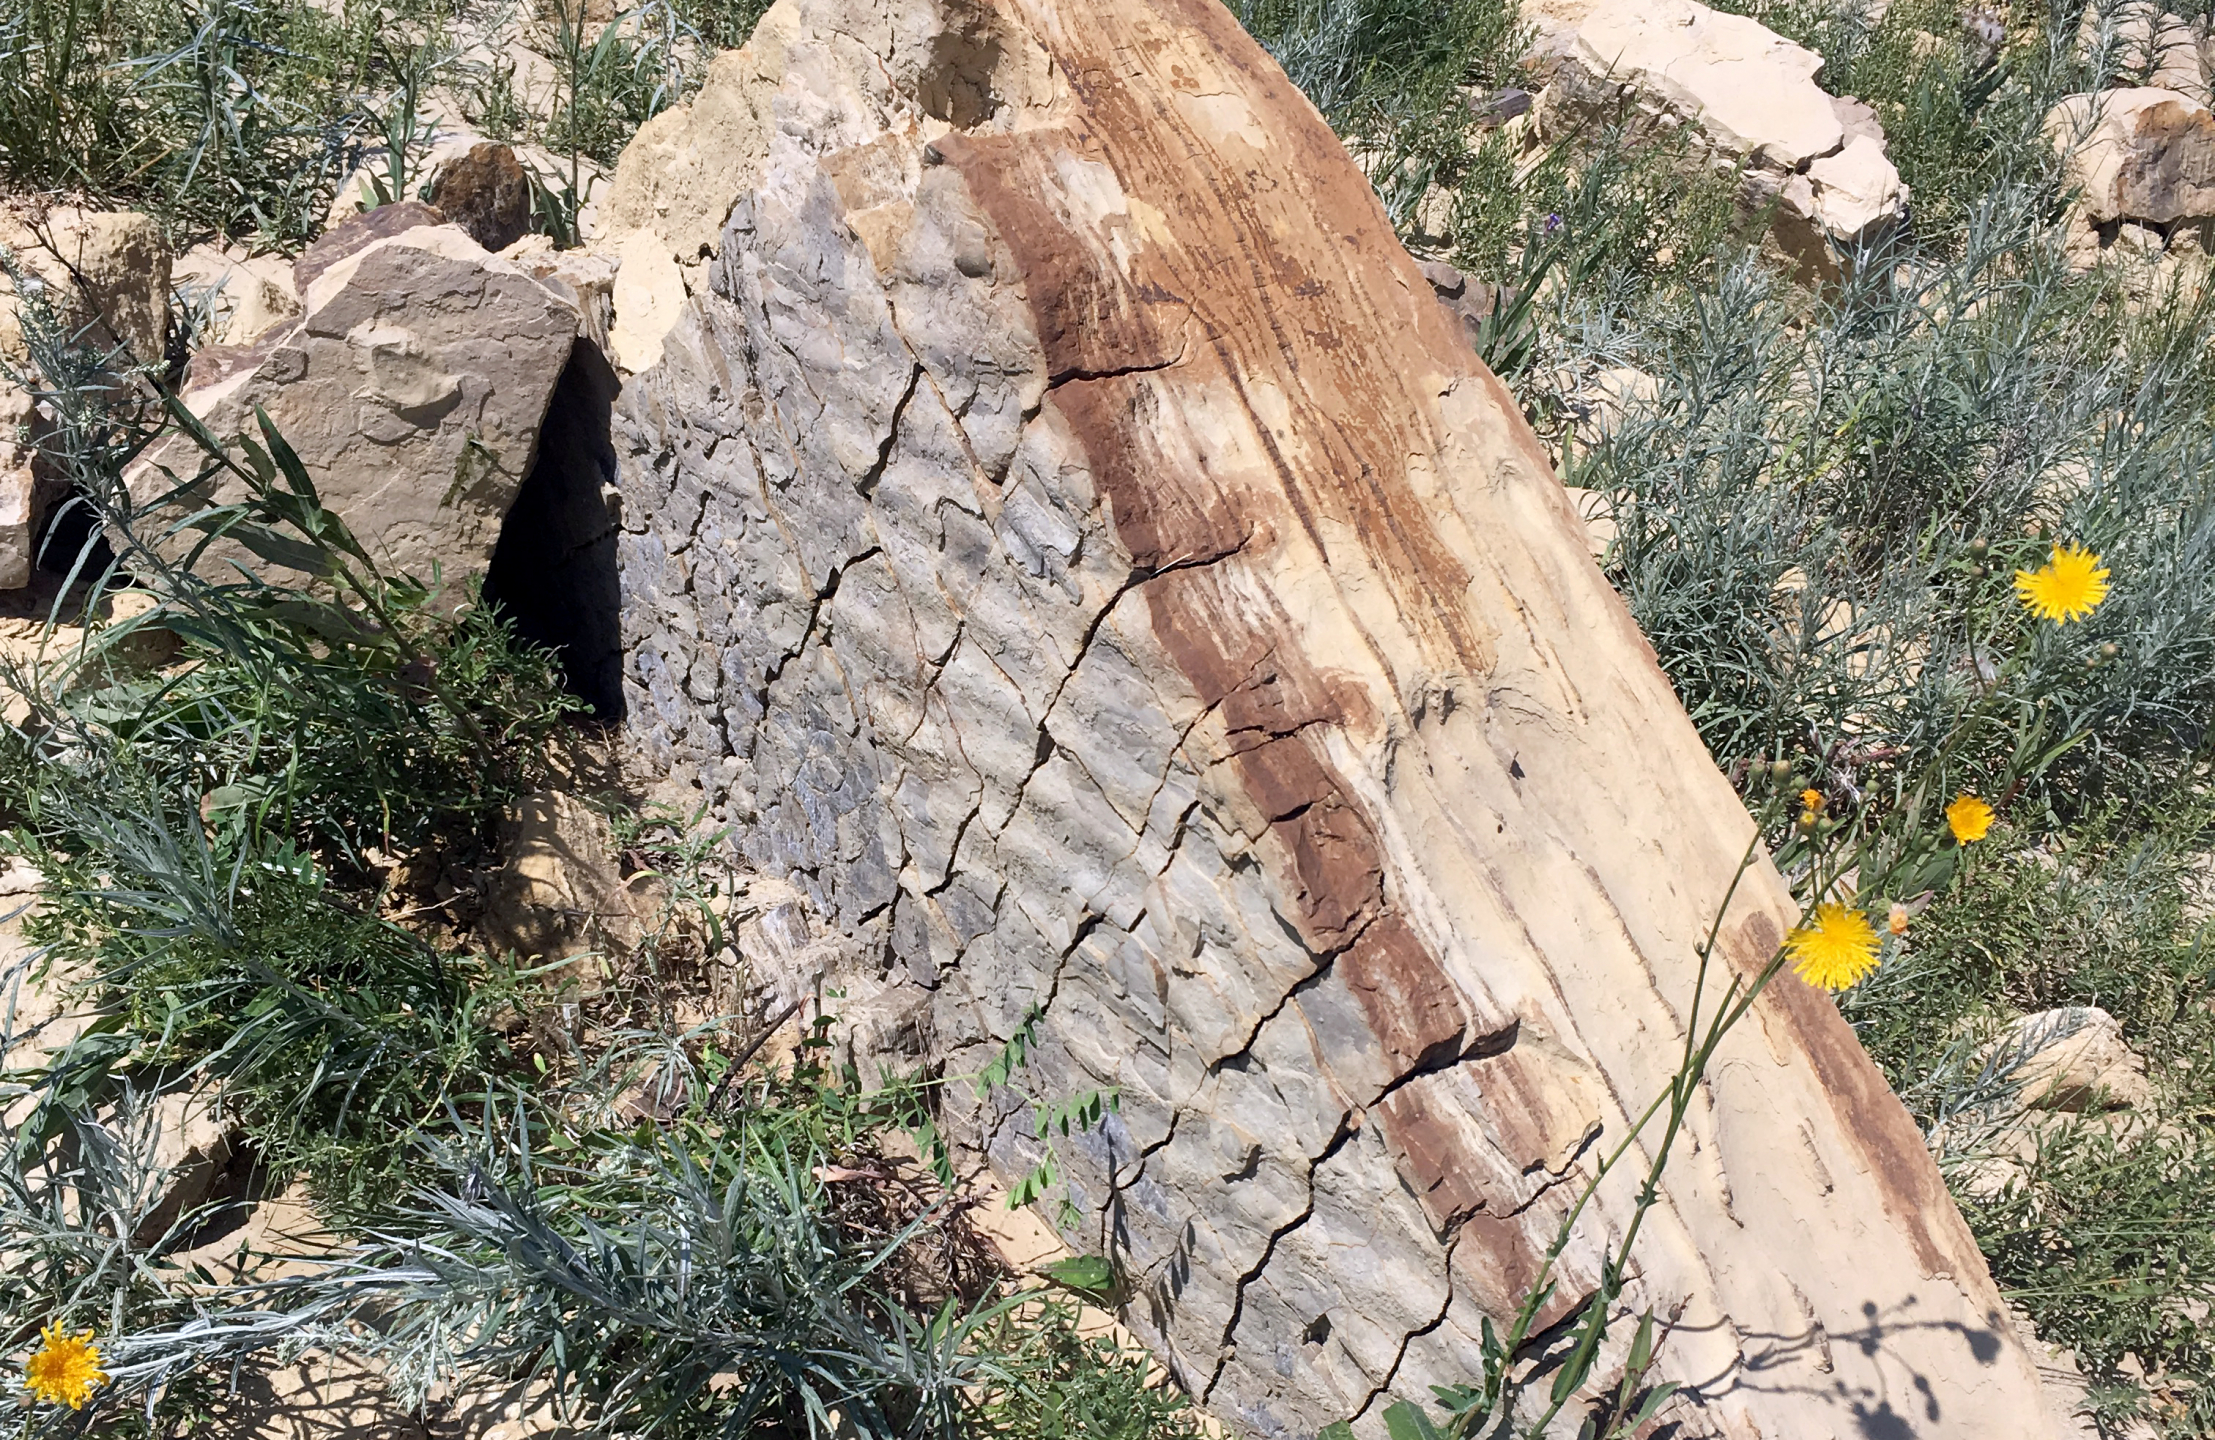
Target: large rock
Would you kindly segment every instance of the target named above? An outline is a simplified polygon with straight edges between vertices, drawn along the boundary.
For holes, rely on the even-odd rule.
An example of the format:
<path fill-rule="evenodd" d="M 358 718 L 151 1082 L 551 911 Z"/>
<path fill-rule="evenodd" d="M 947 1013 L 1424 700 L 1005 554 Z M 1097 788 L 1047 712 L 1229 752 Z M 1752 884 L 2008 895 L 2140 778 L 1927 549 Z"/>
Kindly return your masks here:
<path fill-rule="evenodd" d="M 2046 118 L 2046 133 L 2066 154 L 2068 181 L 2080 190 L 2082 211 L 2095 225 L 2129 221 L 2163 225 L 2215 216 L 2215 114 L 2189 97 L 2163 89 L 2142 87 L 2071 96 L 2056 105 Z"/>
<path fill-rule="evenodd" d="M 580 316 L 562 294 L 515 264 L 491 256 L 454 226 L 405 222 L 438 218 L 429 206 L 393 206 L 368 213 L 318 240 L 298 266 L 304 314 L 243 348 L 212 347 L 197 354 L 183 401 L 220 437 L 250 430 L 261 405 L 300 456 L 327 505 L 341 515 L 387 570 L 430 581 L 435 569 L 456 601 L 463 578 L 483 572 L 518 486 L 530 469 L 548 399 L 569 359 Z M 200 455 L 175 435 L 131 473 L 132 492 L 140 501 L 199 470 Z M 226 485 L 209 492 L 217 502 L 234 498 Z"/>
<path fill-rule="evenodd" d="M 779 0 L 755 38 L 618 168 L 626 223 L 684 274 L 720 224 L 714 252 L 619 403 L 626 706 L 642 769 L 720 812 L 752 866 L 802 885 L 849 945 L 835 1000 L 857 1047 L 973 1074 L 1035 1015 L 1025 1090 L 1050 1102 L 1114 1085 L 1121 1111 L 1061 1155 L 1078 1248 L 1117 1255 L 1134 1281 L 1126 1318 L 1237 1432 L 1301 1437 L 1342 1416 L 1375 1437 L 1385 1402 L 1476 1377 L 1480 1325 L 1513 1312 L 1595 1161 L 1666 1081 L 1680 1051 L 1699 944 L 1756 832 L 1598 568 L 1542 449 L 1425 281 L 1336 137 L 1222 7 L 1207 1 Z M 1657 1374 L 1692 1386 L 1662 1414 L 1680 1436 L 2045 1436 L 2037 1381 L 1917 1130 L 1826 997 L 1783 977 L 1717 1057 L 1642 1233 L 1628 1303 L 1668 1318 Z M 1771 957 L 1797 913 L 1776 873 L 1757 863 L 1722 926 L 1718 964 L 1743 975 Z M 972 1111 L 949 1085 L 946 1129 L 1014 1176 L 1037 1158 L 1030 1114 L 1012 1092 Z M 1588 1287 L 1633 1195 L 1619 1178 L 1578 1219 L 1561 1261 L 1561 1304 Z"/>

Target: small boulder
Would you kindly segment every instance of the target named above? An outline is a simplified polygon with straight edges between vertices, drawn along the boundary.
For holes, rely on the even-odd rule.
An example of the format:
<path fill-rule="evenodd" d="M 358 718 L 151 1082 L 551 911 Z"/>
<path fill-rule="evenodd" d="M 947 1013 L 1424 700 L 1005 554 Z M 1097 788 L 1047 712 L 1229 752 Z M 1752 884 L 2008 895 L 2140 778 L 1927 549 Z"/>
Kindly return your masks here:
<path fill-rule="evenodd" d="M 1813 217 L 1832 240 L 1849 245 L 1868 242 L 1897 220 L 1903 213 L 1906 189 L 1886 153 L 1881 139 L 1862 134 L 1851 137 L 1838 153 L 1813 160 L 1807 171 L 1813 194 Z"/>
<path fill-rule="evenodd" d="M 2068 181 L 2082 192 L 2082 212 L 2095 226 L 2130 221 L 2163 225 L 2215 216 L 2215 113 L 2184 95 L 2164 89 L 2141 87 L 2067 97 L 2050 111 L 2044 124 L 2047 137 L 2066 154 Z"/>
<path fill-rule="evenodd" d="M 525 796 L 506 809 L 498 830 L 505 864 L 489 881 L 483 924 L 485 941 L 493 949 L 546 960 L 561 960 L 587 953 L 618 955 L 640 944 L 644 934 L 618 867 L 613 835 L 607 819 L 572 794 L 548 790 Z"/>
<path fill-rule="evenodd" d="M 532 219 L 530 178 L 512 146 L 482 141 L 442 168 L 430 189 L 429 200 L 487 251 L 500 251 L 513 244 L 529 231 Z"/>
<path fill-rule="evenodd" d="M 2012 1077 L 2025 1104 L 2031 1108 L 2072 1112 L 2142 1108 L 2154 1097 L 2144 1061 L 2127 1043 L 2117 1019 L 2100 1007 L 2061 1007 L 2021 1018 L 2002 1034 L 1990 1054 L 2012 1065 Z"/>
<path fill-rule="evenodd" d="M 61 322 L 98 350 L 123 349 L 132 364 L 159 366 L 165 358 L 169 317 L 170 255 L 152 218 L 133 212 L 101 212 L 56 206 L 33 220 L 10 215 L 0 220 L 0 243 L 13 251 L 27 281 L 41 285 Z M 21 366 L 28 358 L 11 278 L 0 272 L 0 353 Z"/>
<path fill-rule="evenodd" d="M 321 495 L 387 572 L 439 583 L 443 604 L 461 601 L 465 578 L 485 570 L 511 502 L 533 462 L 542 419 L 579 329 L 579 313 L 559 291 L 517 266 L 493 257 L 453 225 L 404 223 L 438 216 L 432 206 L 384 206 L 317 240 L 297 264 L 304 314 L 239 351 L 215 346 L 197 356 L 182 400 L 220 437 L 246 431 L 261 406 L 300 457 Z M 199 472 L 202 458 L 187 438 L 171 434 L 130 472 L 130 485 L 141 500 Z M 228 575 L 230 553 L 210 549 L 202 567 Z M 227 480 L 202 497 L 215 504 L 236 498 Z"/>

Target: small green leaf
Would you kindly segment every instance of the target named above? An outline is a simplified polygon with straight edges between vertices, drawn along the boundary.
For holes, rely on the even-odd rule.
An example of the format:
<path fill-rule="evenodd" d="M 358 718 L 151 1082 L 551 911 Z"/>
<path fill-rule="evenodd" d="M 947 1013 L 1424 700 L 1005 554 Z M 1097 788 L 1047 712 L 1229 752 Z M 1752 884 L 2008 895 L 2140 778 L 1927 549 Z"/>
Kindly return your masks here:
<path fill-rule="evenodd" d="M 1410 1402 L 1400 1401 L 1387 1408 L 1383 1416 L 1390 1440 L 1443 1440 L 1439 1432 L 1423 1411 Z"/>
<path fill-rule="evenodd" d="M 1676 1382 L 1663 1382 L 1648 1393 L 1629 1422 L 1630 1427 L 1634 1429 L 1652 1419 L 1664 1405 L 1676 1395 L 1680 1387 Z"/>
<path fill-rule="evenodd" d="M 1641 1373 L 1648 1368 L 1652 1355 L 1654 1320 L 1652 1309 L 1648 1309 L 1642 1316 L 1630 1348 L 1627 1363 L 1628 1370 L 1635 1373 Z"/>
<path fill-rule="evenodd" d="M 1103 1297 L 1111 1295 L 1118 1285 L 1114 1264 L 1105 1257 L 1093 1255 L 1071 1256 L 1039 1267 L 1037 1273 L 1049 1281 L 1086 1296 Z"/>

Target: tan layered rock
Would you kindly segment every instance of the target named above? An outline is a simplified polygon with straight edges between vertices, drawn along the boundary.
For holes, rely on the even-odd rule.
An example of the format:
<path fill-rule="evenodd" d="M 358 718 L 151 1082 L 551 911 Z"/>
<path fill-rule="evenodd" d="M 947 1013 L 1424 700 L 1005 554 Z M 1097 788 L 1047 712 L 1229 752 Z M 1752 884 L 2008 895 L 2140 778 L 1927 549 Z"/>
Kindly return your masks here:
<path fill-rule="evenodd" d="M 706 801 L 754 868 L 802 887 L 843 938 L 832 1000 L 858 1050 L 971 1074 L 1035 1016 L 1023 1084 L 974 1109 L 949 1085 L 947 1131 L 1014 1176 L 1039 1157 L 1028 1104 L 1116 1086 L 1120 1111 L 1060 1153 L 1077 1248 L 1116 1256 L 1132 1281 L 1125 1318 L 1233 1430 L 1303 1436 L 1340 1417 L 1376 1437 L 1386 1403 L 1475 1377 L 1479 1328 L 1514 1311 L 1595 1161 L 1666 1081 L 1683 1041 L 1696 953 L 1755 832 L 1591 558 L 1579 520 L 1510 396 L 1477 360 L 1328 127 L 1220 5 L 1192 0 L 1066 6 L 1039 0 L 779 0 L 750 48 L 719 61 L 698 99 L 660 118 L 618 170 L 617 206 L 640 252 L 666 256 L 686 290 L 619 402 L 626 708 L 639 763 L 680 802 Z M 1681 1436 L 2044 1436 L 2038 1383 L 1920 1136 L 1827 998 L 1786 976 L 1722 1050 L 1644 1227 L 1627 1303 L 1666 1318 L 1658 1374 L 1690 1386 L 1661 1416 Z M 1757 862 L 1724 923 L 1718 963 L 1744 974 L 1768 959 L 1797 914 L 1777 875 Z M 1613 1180 L 1575 1223 L 1558 1274 L 1563 1299 L 1581 1293 L 1630 1216 L 1631 1183 Z"/>
<path fill-rule="evenodd" d="M 2067 97 L 2051 111 L 2045 123 L 2047 136 L 2065 153 L 2069 182 L 2081 191 L 2081 211 L 2094 225 L 2130 221 L 2164 225 L 2215 216 L 2215 115 L 2204 105 L 2171 91 L 2141 87 Z"/>
<path fill-rule="evenodd" d="M 1839 255 L 1877 238 L 1905 215 L 1908 192 L 1886 154 L 1883 131 L 1870 107 L 1849 98 L 1829 96 L 1817 82 L 1824 57 L 1776 34 L 1750 17 L 1719 11 L 1693 0 L 1527 0 L 1523 12 L 1539 37 L 1539 54 L 1553 78 L 1540 110 L 1549 131 L 1568 129 L 1628 104 L 1668 124 L 1691 123 L 1710 149 L 1744 167 L 1751 197 L 1778 203 L 1779 241 L 1821 274 L 1839 274 Z"/>
<path fill-rule="evenodd" d="M 14 264 L 14 274 L 0 268 L 0 363 L 14 376 L 31 376 L 37 367 L 25 336 L 18 283 L 34 291 L 62 339 L 104 356 L 115 373 L 163 363 L 169 320 L 170 257 L 153 220 L 136 212 L 99 212 L 59 206 L 30 211 L 0 210 L 0 245 Z M 40 418 L 30 394 L 14 379 L 0 375 L 0 592 L 29 585 L 45 517 L 58 501 L 61 482 L 36 452 Z"/>
<path fill-rule="evenodd" d="M 2081 18 L 2078 39 L 2078 56 L 2091 64 L 2105 63 L 2117 77 L 2140 79 L 2147 86 L 2169 90 L 2203 105 L 2210 99 L 2205 58 L 2210 39 L 2208 20 L 2188 21 L 2156 0 L 2120 0 L 2116 3 L 2088 3 Z"/>
<path fill-rule="evenodd" d="M 462 579 L 484 571 L 510 504 L 532 463 L 542 418 L 579 326 L 579 314 L 562 294 L 517 265 L 491 256 L 455 227 L 435 223 L 440 213 L 427 206 L 388 206 L 364 215 L 317 240 L 297 266 L 304 314 L 241 348 L 212 347 L 197 354 L 182 400 L 220 437 L 249 430 L 262 406 L 304 462 L 326 505 L 339 513 L 388 572 L 430 580 L 438 571 L 447 594 L 458 601 Z M 140 501 L 198 473 L 202 457 L 183 437 L 171 436 L 133 470 L 129 484 Z M 235 498 L 227 483 L 206 493 L 215 503 Z"/>
<path fill-rule="evenodd" d="M 28 281 L 41 287 L 58 323 L 83 343 L 101 351 L 123 349 L 127 364 L 159 365 L 164 358 L 169 312 L 170 256 L 155 222 L 144 214 L 55 207 L 31 216 L 0 215 L 0 243 L 9 249 Z M 20 365 L 27 357 L 11 278 L 0 272 L 0 353 Z"/>

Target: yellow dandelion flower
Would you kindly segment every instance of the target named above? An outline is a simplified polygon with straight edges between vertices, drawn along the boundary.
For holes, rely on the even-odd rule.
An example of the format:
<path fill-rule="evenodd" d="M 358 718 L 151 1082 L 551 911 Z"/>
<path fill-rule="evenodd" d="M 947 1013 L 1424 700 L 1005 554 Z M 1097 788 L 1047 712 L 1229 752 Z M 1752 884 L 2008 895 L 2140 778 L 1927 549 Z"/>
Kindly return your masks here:
<path fill-rule="evenodd" d="M 1880 940 L 1864 913 L 1832 901 L 1819 905 L 1812 922 L 1791 931 L 1785 944 L 1799 978 L 1836 993 L 1851 988 L 1877 967 Z"/>
<path fill-rule="evenodd" d="M 2108 570 L 2100 567 L 2100 556 L 2080 545 L 2054 545 L 2049 563 L 2034 571 L 2017 570 L 2014 583 L 2022 605 L 2035 616 L 2061 624 L 2088 617 L 2106 598 Z"/>
<path fill-rule="evenodd" d="M 1987 802 L 1972 794 L 1962 793 L 1948 805 L 1944 813 L 1947 823 L 1955 841 L 1960 844 L 1968 844 L 1985 838 L 1995 818 L 1995 812 Z"/>
<path fill-rule="evenodd" d="M 1818 789 L 1808 788 L 1800 791 L 1800 798 L 1803 809 L 1810 813 L 1820 813 L 1824 806 L 1824 796 Z"/>
<path fill-rule="evenodd" d="M 109 1379 L 100 1368 L 100 1354 L 89 1329 L 75 1336 L 66 1335 L 56 1322 L 41 1330 L 42 1346 L 30 1356 L 25 1365 L 25 1385 L 35 1399 L 55 1404 L 66 1404 L 73 1410 L 81 1409 L 93 1391 Z"/>

